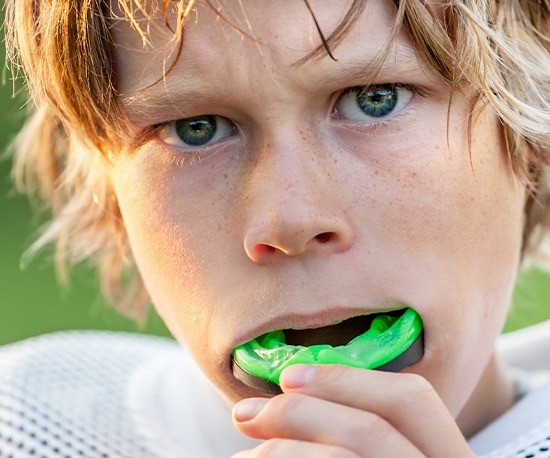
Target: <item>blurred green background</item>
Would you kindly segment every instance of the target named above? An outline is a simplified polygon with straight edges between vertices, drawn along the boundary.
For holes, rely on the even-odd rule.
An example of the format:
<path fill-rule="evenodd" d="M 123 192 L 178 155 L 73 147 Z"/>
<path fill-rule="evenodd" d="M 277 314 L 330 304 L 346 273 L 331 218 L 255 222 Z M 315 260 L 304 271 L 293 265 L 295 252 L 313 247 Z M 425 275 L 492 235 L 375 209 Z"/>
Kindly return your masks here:
<path fill-rule="evenodd" d="M 3 70 L 0 90 L 0 345 L 35 335 L 58 330 L 75 329 L 103 329 L 150 333 L 160 335 L 170 335 L 159 318 L 153 312 L 146 327 L 139 327 L 132 321 L 120 315 L 104 302 L 99 292 L 97 279 L 94 272 L 84 266 L 80 266 L 72 272 L 70 286 L 58 287 L 50 253 L 46 252 L 23 270 L 20 266 L 20 260 L 23 252 L 35 238 L 41 221 L 34 217 L 27 199 L 11 191 L 10 174 L 11 161 L 5 157 L 6 146 L 16 133 L 24 118 L 23 97 L 12 98 L 13 87 L 10 75 L 6 68 L 3 41 L 0 50 L 0 64 Z"/>
<path fill-rule="evenodd" d="M 119 315 L 102 300 L 94 272 L 84 266 L 74 269 L 70 286 L 60 288 L 57 284 L 50 254 L 41 256 L 24 269 L 20 269 L 20 259 L 23 252 L 36 235 L 40 222 L 33 217 L 27 200 L 10 190 L 10 161 L 5 159 L 0 162 L 0 345 L 43 333 L 69 329 L 105 329 L 168 335 L 167 329 L 153 312 L 147 325 L 140 329 L 131 321 Z M 550 277 L 539 269 L 531 269 L 521 276 L 514 295 L 514 305 L 506 327 L 508 331 L 550 318 Z M 4 83 L 0 88 L 0 151 L 4 154 L 6 145 L 14 135 L 24 118 L 23 98 L 12 98 L 12 86 L 8 71 L 4 70 Z M 0 62 L 4 64 L 4 51 L 0 48 Z"/>

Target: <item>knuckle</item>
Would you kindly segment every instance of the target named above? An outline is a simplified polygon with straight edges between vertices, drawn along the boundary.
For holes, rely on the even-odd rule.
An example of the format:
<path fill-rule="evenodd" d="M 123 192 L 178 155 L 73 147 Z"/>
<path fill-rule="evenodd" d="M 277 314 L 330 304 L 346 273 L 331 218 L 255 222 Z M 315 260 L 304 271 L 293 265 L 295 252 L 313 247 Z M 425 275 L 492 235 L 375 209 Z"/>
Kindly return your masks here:
<path fill-rule="evenodd" d="M 289 394 L 280 395 L 275 397 L 270 401 L 273 411 L 274 415 L 277 415 L 282 422 L 286 422 L 292 420 L 295 416 L 295 412 L 303 405 L 305 396 L 294 393 L 287 393 Z"/>
<path fill-rule="evenodd" d="M 254 449 L 253 457 L 261 458 L 266 457 L 282 456 L 282 449 L 283 441 L 279 439 L 268 439 Z"/>
<path fill-rule="evenodd" d="M 412 373 L 407 374 L 403 374 L 407 376 L 406 384 L 407 382 L 408 389 L 412 396 L 431 397 L 434 395 L 435 391 L 432 385 L 427 379 L 420 375 Z"/>
<path fill-rule="evenodd" d="M 358 455 L 351 451 L 347 449 L 338 447 L 328 447 L 327 446 L 326 451 L 323 455 L 322 454 L 323 458 L 359 458 Z"/>
<path fill-rule="evenodd" d="M 349 431 L 355 438 L 367 436 L 369 437 L 369 442 L 376 443 L 384 443 L 391 435 L 392 431 L 392 427 L 386 420 L 379 416 L 374 414 L 367 414 L 362 424 L 354 431 Z"/>

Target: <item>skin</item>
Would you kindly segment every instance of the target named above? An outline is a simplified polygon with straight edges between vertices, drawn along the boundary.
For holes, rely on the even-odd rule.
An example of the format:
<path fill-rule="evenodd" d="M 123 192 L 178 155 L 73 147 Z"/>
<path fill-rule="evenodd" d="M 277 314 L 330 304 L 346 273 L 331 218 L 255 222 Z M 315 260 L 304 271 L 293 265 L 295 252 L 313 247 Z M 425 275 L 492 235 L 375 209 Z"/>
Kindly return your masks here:
<path fill-rule="evenodd" d="M 302 1 L 223 1 L 226 16 L 257 39 L 243 37 L 200 2 L 187 21 L 183 53 L 165 79 L 161 79 L 163 63 L 169 56 L 171 35 L 157 13 L 147 48 L 126 20 L 114 21 L 115 60 L 119 93 L 137 142 L 113 156 L 112 179 L 136 262 L 155 306 L 177 340 L 188 347 L 208 377 L 232 406 L 235 402 L 234 423 L 242 433 L 267 440 L 255 450 L 243 452 L 252 456 L 325 456 L 471 456 L 465 439 L 507 409 L 514 399 L 513 383 L 494 355 L 494 341 L 503 325 L 519 263 L 525 191 L 507 161 L 498 121 L 488 108 L 477 113 L 469 152 L 466 119 L 468 101 L 466 95 L 454 94 L 447 124 L 450 91 L 441 78 L 415 57 L 405 32 L 401 34 L 383 72 L 372 83 L 403 83 L 419 89 L 405 106 L 385 120 L 345 120 L 349 105 L 338 97 L 344 89 L 366 83 L 364 70 L 384 44 L 394 13 L 387 1 L 372 1 L 343 41 L 333 50 L 338 62 L 324 56 L 299 66 L 293 65 L 320 43 L 313 22 Z M 325 327 L 354 316 L 403 307 L 407 304 L 419 312 L 425 324 L 425 354 L 422 360 L 398 375 L 326 365 L 308 375 L 306 366 L 293 366 L 282 375 L 283 394 L 268 400 L 232 377 L 230 352 L 237 345 L 273 329 Z M 191 149 L 167 134 L 168 128 L 150 129 L 160 123 L 207 114 L 228 118 L 236 127 L 209 146 Z M 348 6 L 337 0 L 311 3 L 324 33 L 329 36 Z"/>

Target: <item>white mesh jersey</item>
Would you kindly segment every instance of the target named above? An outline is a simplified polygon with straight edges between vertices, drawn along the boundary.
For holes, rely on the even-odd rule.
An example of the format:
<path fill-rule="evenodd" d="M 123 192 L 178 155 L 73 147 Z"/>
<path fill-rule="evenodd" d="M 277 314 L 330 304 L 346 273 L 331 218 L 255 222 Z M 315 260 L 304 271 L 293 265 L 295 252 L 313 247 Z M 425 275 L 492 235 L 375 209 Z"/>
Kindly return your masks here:
<path fill-rule="evenodd" d="M 250 448 L 259 443 L 241 435 L 232 427 L 230 410 L 186 352 L 170 339 L 122 333 L 72 331 L 42 336 L 0 348 L 0 458 L 82 458 L 207 458 L 228 457 L 239 450 Z M 478 455 L 494 458 L 518 457 L 525 458 L 550 458 L 550 384 L 529 393 L 507 413 L 472 439 L 470 443 Z"/>
<path fill-rule="evenodd" d="M 155 458 L 214 457 L 229 456 L 239 450 L 253 446 L 254 442 L 238 433 L 231 424 L 230 411 L 185 351 L 176 343 L 169 339 L 133 334 L 85 331 L 72 331 L 46 335 L 9 345 L 0 350 L 0 458 L 61 458 Z"/>

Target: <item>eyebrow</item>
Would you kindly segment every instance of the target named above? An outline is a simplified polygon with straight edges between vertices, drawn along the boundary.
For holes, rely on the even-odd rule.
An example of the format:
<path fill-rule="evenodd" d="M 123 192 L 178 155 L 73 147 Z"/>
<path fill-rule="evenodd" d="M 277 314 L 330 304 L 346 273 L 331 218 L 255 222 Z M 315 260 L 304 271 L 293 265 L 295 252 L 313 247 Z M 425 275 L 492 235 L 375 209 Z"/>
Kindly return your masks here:
<path fill-rule="evenodd" d="M 212 93 L 216 85 L 208 83 L 199 77 L 194 77 L 169 78 L 161 77 L 158 81 L 143 88 L 135 90 L 121 96 L 120 99 L 124 110 L 127 114 L 132 122 L 140 125 L 140 120 L 144 117 L 150 117 L 150 113 L 160 109 L 164 110 L 172 108 L 174 112 L 182 111 L 181 106 L 190 105 L 192 100 L 198 98 L 204 103 L 209 103 L 207 94 Z"/>
<path fill-rule="evenodd" d="M 345 85 L 347 81 L 364 81 L 360 83 L 365 85 L 383 82 L 396 82 L 391 79 L 403 77 L 418 77 L 426 73 L 413 49 L 407 45 L 399 45 L 395 48 L 390 50 L 384 55 L 383 50 L 376 54 L 365 58 L 365 56 L 358 57 L 354 56 L 346 61 L 341 59 L 331 65 L 336 70 L 328 69 L 328 76 L 332 83 L 339 85 Z M 316 72 L 312 71 L 310 80 L 316 82 L 321 83 L 323 79 L 327 79 L 327 73 L 316 79 Z M 309 62 L 306 62 L 298 67 L 303 69 L 308 67 Z M 343 64 L 340 68 L 334 67 L 339 64 Z M 380 59 L 385 56 L 383 60 Z"/>
<path fill-rule="evenodd" d="M 345 60 L 331 61 L 327 54 L 323 59 L 324 63 L 315 59 L 304 63 L 295 68 L 291 63 L 297 74 L 307 75 L 300 78 L 300 82 L 314 87 L 327 86 L 341 87 L 341 88 L 379 83 L 400 82 L 395 80 L 401 78 L 419 78 L 426 74 L 412 48 L 406 45 L 398 45 L 395 49 L 390 50 L 383 61 L 379 63 L 379 59 L 383 54 L 379 53 L 366 59 L 365 56 L 353 56 Z M 201 105 L 208 105 L 219 102 L 219 97 L 212 96 L 220 86 L 223 79 L 208 79 L 202 74 L 180 76 L 171 79 L 169 74 L 164 77 L 160 77 L 158 81 L 145 87 L 120 96 L 123 108 L 131 120 L 137 124 L 150 113 L 160 110 L 168 110 L 174 113 L 185 111 L 185 107 L 194 104 L 199 100 Z M 324 66 L 322 71 L 316 71 L 315 67 L 320 65 Z"/>

